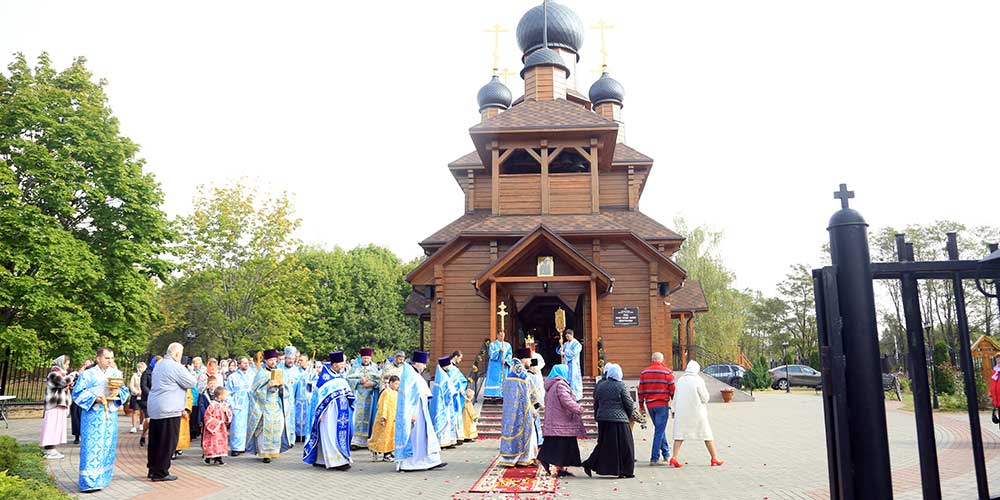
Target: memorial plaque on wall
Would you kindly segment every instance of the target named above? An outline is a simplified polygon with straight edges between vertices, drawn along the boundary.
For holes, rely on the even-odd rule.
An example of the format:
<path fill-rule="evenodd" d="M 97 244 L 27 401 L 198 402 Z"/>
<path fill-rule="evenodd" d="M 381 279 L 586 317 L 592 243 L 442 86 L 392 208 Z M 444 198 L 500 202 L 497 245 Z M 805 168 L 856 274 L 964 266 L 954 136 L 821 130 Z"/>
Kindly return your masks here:
<path fill-rule="evenodd" d="M 621 308 L 613 308 L 612 318 L 614 327 L 620 327 L 639 326 L 639 307 L 623 307 Z"/>

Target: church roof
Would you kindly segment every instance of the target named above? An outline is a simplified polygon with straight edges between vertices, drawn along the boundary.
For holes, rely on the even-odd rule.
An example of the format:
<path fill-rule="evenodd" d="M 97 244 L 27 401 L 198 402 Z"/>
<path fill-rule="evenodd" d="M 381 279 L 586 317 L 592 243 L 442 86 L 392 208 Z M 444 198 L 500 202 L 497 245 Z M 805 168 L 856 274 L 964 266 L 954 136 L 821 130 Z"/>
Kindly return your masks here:
<path fill-rule="evenodd" d="M 404 307 L 404 315 L 420 316 L 429 315 L 430 305 L 430 300 L 423 294 L 415 290 L 412 290 Z"/>
<path fill-rule="evenodd" d="M 709 310 L 709 306 L 703 289 L 700 282 L 695 280 L 686 280 L 682 288 L 674 292 L 668 297 L 671 304 L 671 310 L 674 312 L 705 312 Z"/>
<path fill-rule="evenodd" d="M 684 240 L 681 236 L 641 212 L 621 210 L 587 214 L 508 215 L 493 216 L 489 211 L 479 211 L 466 214 L 433 234 L 420 243 L 424 246 L 444 244 L 461 235 L 500 235 L 521 236 L 542 225 L 562 235 L 571 234 L 606 233 L 633 233 L 643 240 Z"/>
<path fill-rule="evenodd" d="M 586 109 L 581 105 L 562 99 L 538 101 L 529 99 L 496 116 L 470 128 L 472 134 L 498 131 L 544 129 L 577 129 L 618 130 L 618 124 Z"/>
<path fill-rule="evenodd" d="M 612 164 L 643 165 L 650 165 L 654 162 L 652 158 L 623 143 L 619 143 L 615 147 Z M 448 164 L 448 168 L 468 168 L 483 167 L 482 162 L 477 152 L 473 151 L 459 158 Z"/>

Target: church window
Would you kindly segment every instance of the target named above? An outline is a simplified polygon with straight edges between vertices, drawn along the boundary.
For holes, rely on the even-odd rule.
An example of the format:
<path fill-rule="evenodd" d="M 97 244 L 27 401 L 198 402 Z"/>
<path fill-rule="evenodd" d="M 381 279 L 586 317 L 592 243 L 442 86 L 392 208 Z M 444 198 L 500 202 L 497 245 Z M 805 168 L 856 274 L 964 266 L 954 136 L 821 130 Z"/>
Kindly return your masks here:
<path fill-rule="evenodd" d="M 563 173 L 577 173 L 590 172 L 591 168 L 589 160 L 582 155 L 574 148 L 564 148 L 556 158 L 550 161 L 549 172 L 554 174 Z"/>
<path fill-rule="evenodd" d="M 540 174 L 541 170 L 541 164 L 531 155 L 525 149 L 517 149 L 505 160 L 501 168 L 501 174 Z"/>

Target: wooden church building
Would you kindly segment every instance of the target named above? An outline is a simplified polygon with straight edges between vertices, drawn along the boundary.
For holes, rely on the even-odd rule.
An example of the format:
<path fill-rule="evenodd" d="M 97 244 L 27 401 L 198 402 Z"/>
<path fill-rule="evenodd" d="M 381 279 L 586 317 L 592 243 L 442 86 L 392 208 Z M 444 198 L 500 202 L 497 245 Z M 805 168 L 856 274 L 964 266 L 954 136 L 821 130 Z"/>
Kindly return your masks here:
<path fill-rule="evenodd" d="M 654 160 L 623 142 L 623 86 L 605 71 L 585 95 L 577 90 L 576 66 L 585 28 L 579 17 L 564 5 L 549 1 L 526 12 L 515 30 L 523 58 L 524 95 L 516 99 L 496 75 L 477 93 L 481 121 L 468 129 L 475 149 L 447 165 L 464 194 L 464 214 L 420 242 L 428 258 L 407 277 L 414 289 L 406 312 L 420 316 L 426 326 L 424 344 L 436 358 L 459 348 L 469 357 L 480 351 L 485 338 L 494 339 L 503 322 L 507 340 L 517 349 L 531 336 L 550 365 L 558 362 L 558 336 L 554 319 L 557 308 L 566 311 L 566 322 L 583 345 L 582 366 L 585 376 L 597 373 L 599 339 L 603 340 L 605 359 L 621 364 L 627 377 L 637 377 L 655 351 L 664 352 L 669 367 L 677 356 L 686 359 L 693 340 L 692 317 L 708 309 L 702 290 L 672 258 L 685 239 L 638 209 Z"/>

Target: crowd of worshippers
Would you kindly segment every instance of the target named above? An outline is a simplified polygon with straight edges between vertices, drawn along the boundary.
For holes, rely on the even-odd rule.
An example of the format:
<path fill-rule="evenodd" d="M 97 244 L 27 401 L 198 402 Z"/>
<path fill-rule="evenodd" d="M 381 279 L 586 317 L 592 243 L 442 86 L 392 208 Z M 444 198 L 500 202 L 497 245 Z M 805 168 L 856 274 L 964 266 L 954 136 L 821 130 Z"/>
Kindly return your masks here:
<path fill-rule="evenodd" d="M 404 351 L 377 363 L 371 348 L 362 348 L 352 360 L 342 352 L 330 352 L 326 362 L 311 359 L 293 347 L 263 350 L 253 362 L 247 357 L 218 361 L 184 357 L 182 344 L 173 343 L 164 354 L 139 365 L 127 385 L 110 349 L 102 348 L 76 372 L 70 372 L 70 360 L 65 355 L 55 359 L 49 375 L 41 442 L 48 459 L 64 458 L 55 448 L 67 442 L 65 419 L 71 414 L 72 432 L 80 446 L 79 491 L 103 490 L 111 481 L 118 439 L 118 409 L 128 407 L 133 418 L 130 433 L 141 433 L 139 446 L 147 449 L 147 477 L 152 481 L 174 481 L 169 468 L 199 437 L 205 465 L 224 465 L 224 458 L 250 454 L 267 464 L 300 444 L 303 463 L 346 472 L 352 465 L 355 451 L 367 449 L 373 461 L 395 462 L 396 471 L 424 471 L 445 467 L 441 451 L 478 438 L 474 392 L 461 368 L 462 351 L 438 359 L 431 384 L 425 377 L 430 354 L 415 350 L 407 361 Z M 498 464 L 506 467 L 541 466 L 551 475 L 572 476 L 569 467 L 583 467 L 587 474 L 634 477 L 633 423 L 645 426 L 647 410 L 655 426 L 651 465 L 682 467 L 676 456 L 684 440 L 704 440 L 714 465 L 719 465 L 707 416 L 708 393 L 694 360 L 676 383 L 661 354 L 654 352 L 652 363 L 640 376 L 638 405 L 629 394 L 620 366 L 608 362 L 592 394 L 598 433 L 595 450 L 582 462 L 577 439 L 586 435 L 582 414 L 583 386 L 579 360 L 582 347 L 570 329 L 557 352 L 564 362 L 553 366 L 543 379 L 544 357 L 532 348 L 513 350 L 502 334 L 488 345 L 488 364 L 483 390 L 484 400 L 503 405 Z M 674 457 L 670 455 L 665 433 L 672 398 L 675 402 Z"/>

